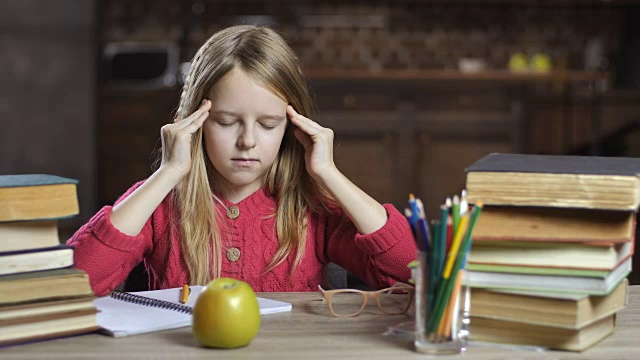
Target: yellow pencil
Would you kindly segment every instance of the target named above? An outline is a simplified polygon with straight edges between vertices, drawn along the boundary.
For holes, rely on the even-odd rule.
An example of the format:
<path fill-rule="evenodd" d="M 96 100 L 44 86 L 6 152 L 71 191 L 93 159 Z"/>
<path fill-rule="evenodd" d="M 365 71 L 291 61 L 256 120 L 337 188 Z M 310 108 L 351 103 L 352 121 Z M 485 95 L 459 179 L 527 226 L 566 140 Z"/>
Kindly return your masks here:
<path fill-rule="evenodd" d="M 447 261 L 444 269 L 442 277 L 445 279 L 449 279 L 452 271 L 453 266 L 456 260 L 461 243 L 464 236 L 466 232 L 469 220 L 469 215 L 462 216 L 462 218 L 453 240 L 451 246 L 449 253 L 447 257 Z"/>
<path fill-rule="evenodd" d="M 183 304 L 185 304 L 188 300 L 188 298 L 190 291 L 189 285 L 185 284 L 182 289 L 180 302 Z"/>

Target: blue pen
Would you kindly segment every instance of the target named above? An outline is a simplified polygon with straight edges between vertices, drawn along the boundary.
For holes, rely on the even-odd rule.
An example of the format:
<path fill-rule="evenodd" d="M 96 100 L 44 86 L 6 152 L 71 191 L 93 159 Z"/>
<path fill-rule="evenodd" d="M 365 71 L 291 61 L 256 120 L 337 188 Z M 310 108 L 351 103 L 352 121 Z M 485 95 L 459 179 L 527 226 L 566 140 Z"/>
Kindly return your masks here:
<path fill-rule="evenodd" d="M 429 232 L 428 226 L 426 220 L 422 218 L 421 218 L 419 219 L 418 220 L 417 229 L 421 236 L 420 235 L 421 250 L 424 251 L 429 251 L 430 247 Z"/>
<path fill-rule="evenodd" d="M 418 197 L 416 200 L 416 205 L 418 212 L 418 227 L 420 227 L 423 235 L 424 235 L 422 239 L 424 251 L 429 251 L 431 247 L 432 242 L 431 237 L 428 220 L 427 220 L 422 201 Z"/>
<path fill-rule="evenodd" d="M 405 217 L 407 220 L 410 226 L 410 228 L 414 237 L 414 238 L 416 241 L 417 244 L 418 240 L 418 239 L 415 226 L 412 222 L 412 215 L 411 210 L 410 210 L 406 208 L 404 210 Z"/>
<path fill-rule="evenodd" d="M 411 222 L 414 227 L 416 227 L 419 214 L 415 197 L 413 193 L 410 193 L 409 198 L 409 202 L 411 209 Z"/>

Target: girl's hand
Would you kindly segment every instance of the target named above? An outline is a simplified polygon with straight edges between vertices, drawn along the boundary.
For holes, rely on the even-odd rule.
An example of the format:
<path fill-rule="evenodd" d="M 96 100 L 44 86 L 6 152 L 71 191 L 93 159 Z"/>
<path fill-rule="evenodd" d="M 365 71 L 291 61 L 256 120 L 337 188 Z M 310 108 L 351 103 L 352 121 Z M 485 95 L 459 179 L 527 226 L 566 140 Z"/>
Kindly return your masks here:
<path fill-rule="evenodd" d="M 161 128 L 162 151 L 162 160 L 160 168 L 175 174 L 180 180 L 189 173 L 191 166 L 191 142 L 194 134 L 203 124 L 208 117 L 211 106 L 211 101 L 204 99 L 200 108 L 184 120 L 179 119 L 175 119 L 174 123 L 165 125 Z"/>
<path fill-rule="evenodd" d="M 332 130 L 321 126 L 315 122 L 299 114 L 289 105 L 287 108 L 287 113 L 292 122 L 297 127 L 294 131 L 295 136 L 305 148 L 305 158 L 306 168 L 310 175 L 318 180 L 322 180 L 321 177 L 331 174 L 332 171 L 336 169 L 333 157 L 333 146 L 334 134 Z"/>

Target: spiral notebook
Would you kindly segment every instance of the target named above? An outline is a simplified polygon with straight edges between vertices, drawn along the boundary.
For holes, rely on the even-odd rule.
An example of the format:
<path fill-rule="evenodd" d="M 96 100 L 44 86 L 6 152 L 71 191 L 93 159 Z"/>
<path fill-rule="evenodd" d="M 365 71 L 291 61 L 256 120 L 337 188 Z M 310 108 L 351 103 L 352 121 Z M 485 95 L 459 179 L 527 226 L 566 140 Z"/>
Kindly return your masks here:
<path fill-rule="evenodd" d="M 186 304 L 181 304 L 179 300 L 182 288 L 175 288 L 162 290 L 127 293 L 114 292 L 110 296 L 94 299 L 94 305 L 98 308 L 97 321 L 102 333 L 116 337 L 121 337 L 183 327 L 191 325 L 191 317 L 192 309 L 204 286 L 191 286 L 191 293 Z M 261 315 L 282 312 L 291 311 L 292 307 L 290 303 L 258 297 Z"/>

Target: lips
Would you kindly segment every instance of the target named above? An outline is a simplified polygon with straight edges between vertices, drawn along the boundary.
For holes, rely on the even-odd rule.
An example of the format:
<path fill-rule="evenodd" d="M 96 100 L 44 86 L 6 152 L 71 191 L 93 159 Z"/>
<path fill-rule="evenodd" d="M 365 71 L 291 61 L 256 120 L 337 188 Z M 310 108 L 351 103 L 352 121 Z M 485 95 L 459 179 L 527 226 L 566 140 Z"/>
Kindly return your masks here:
<path fill-rule="evenodd" d="M 236 164 L 240 165 L 247 166 L 251 165 L 256 164 L 259 162 L 257 159 L 251 158 L 233 158 L 232 161 Z"/>

